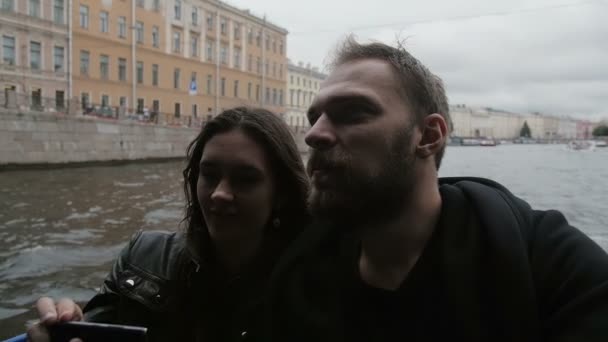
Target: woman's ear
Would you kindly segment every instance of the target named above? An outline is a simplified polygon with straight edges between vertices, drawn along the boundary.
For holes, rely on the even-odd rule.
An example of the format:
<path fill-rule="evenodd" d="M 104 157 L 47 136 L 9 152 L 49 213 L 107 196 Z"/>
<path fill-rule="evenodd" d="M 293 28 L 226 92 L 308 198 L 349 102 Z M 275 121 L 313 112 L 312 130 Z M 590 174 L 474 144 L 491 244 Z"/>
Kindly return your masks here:
<path fill-rule="evenodd" d="M 424 118 L 421 127 L 421 138 L 416 148 L 416 155 L 421 158 L 427 158 L 436 154 L 445 145 L 448 132 L 447 122 L 442 115 L 436 113 L 428 115 Z"/>

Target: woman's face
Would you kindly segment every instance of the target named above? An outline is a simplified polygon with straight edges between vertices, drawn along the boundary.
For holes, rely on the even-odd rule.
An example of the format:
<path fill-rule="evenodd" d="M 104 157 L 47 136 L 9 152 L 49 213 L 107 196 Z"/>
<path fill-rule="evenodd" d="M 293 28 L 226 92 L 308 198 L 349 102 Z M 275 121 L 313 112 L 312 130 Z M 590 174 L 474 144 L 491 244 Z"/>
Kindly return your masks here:
<path fill-rule="evenodd" d="M 260 239 L 267 224 L 271 218 L 275 201 L 275 182 L 268 158 L 260 145 L 250 138 L 241 129 L 236 129 L 223 133 L 217 134 L 208 141 L 204 148 L 200 163 L 200 171 L 197 184 L 197 196 L 211 238 L 217 242 L 255 241 Z"/>

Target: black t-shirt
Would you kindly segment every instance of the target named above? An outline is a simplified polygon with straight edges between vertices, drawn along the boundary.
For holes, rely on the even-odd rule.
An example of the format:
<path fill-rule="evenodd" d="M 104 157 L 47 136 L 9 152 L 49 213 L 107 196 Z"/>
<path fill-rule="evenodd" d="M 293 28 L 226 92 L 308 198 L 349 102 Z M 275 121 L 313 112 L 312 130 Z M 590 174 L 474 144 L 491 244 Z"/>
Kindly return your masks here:
<path fill-rule="evenodd" d="M 435 326 L 429 326 L 429 323 L 435 321 L 441 313 L 442 297 L 441 285 L 438 280 L 433 253 L 433 244 L 432 239 L 418 261 L 399 288 L 395 290 L 388 290 L 377 288 L 367 284 L 362 280 L 358 271 L 358 253 L 351 258 L 350 274 L 352 286 L 347 297 L 347 309 L 345 313 L 345 323 L 347 341 L 407 341 L 423 339 L 428 336 L 429 329 L 435 329 Z"/>

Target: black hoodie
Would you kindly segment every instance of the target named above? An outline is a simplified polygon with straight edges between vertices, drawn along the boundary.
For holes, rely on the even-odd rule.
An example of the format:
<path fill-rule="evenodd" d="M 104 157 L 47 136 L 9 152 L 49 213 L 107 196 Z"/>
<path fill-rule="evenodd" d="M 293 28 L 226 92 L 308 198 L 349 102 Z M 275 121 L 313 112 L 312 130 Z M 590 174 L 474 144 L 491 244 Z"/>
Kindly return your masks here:
<path fill-rule="evenodd" d="M 268 340 L 277 341 L 461 341 L 608 341 L 608 255 L 587 236 L 569 224 L 561 213 L 554 211 L 537 211 L 494 181 L 476 178 L 443 178 L 439 180 L 442 206 L 439 222 L 421 257 L 398 291 L 385 291 L 369 287 L 361 281 L 356 266 L 358 247 L 356 239 L 330 225 L 319 223 L 306 230 L 281 261 L 273 276 L 268 310 L 270 326 Z"/>

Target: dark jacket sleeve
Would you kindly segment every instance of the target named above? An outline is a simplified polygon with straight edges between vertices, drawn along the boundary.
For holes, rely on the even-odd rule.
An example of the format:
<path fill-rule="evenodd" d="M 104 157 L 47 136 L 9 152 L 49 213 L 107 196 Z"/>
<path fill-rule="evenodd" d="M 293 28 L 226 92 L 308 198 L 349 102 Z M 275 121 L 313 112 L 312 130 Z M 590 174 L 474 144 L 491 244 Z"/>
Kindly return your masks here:
<path fill-rule="evenodd" d="M 604 250 L 588 237 L 577 229 L 569 225 L 563 215 L 555 210 L 545 212 L 535 212 L 534 219 L 536 234 L 531 251 L 531 261 L 535 277 L 543 331 L 546 341 L 608 341 L 608 256 Z"/>
<path fill-rule="evenodd" d="M 121 251 L 110 272 L 106 277 L 99 291 L 87 304 L 84 309 L 84 320 L 89 322 L 110 323 L 119 324 L 118 311 L 121 299 L 118 288 L 118 276 L 124 269 L 129 260 L 132 247 L 143 232 L 138 230 L 132 237 L 128 245 Z"/>

